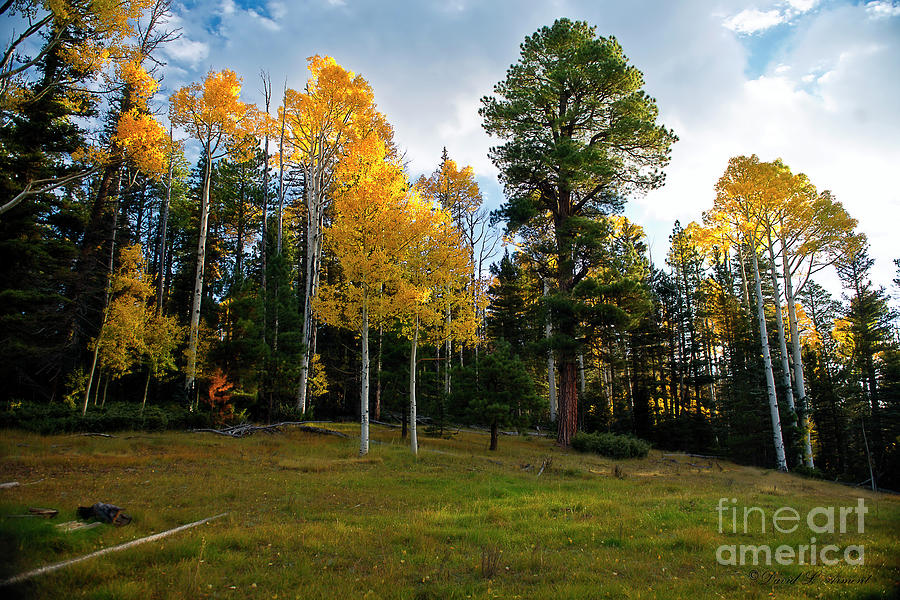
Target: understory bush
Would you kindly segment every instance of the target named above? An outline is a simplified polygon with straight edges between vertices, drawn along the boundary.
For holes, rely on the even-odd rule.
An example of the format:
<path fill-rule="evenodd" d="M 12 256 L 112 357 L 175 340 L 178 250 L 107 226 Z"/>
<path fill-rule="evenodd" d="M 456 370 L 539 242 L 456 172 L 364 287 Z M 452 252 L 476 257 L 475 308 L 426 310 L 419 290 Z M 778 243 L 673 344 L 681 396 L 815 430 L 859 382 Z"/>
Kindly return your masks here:
<path fill-rule="evenodd" d="M 645 457 L 650 449 L 650 444 L 644 440 L 628 435 L 622 435 L 610 433 L 589 433 L 579 432 L 572 439 L 571 444 L 573 448 L 581 452 L 593 452 L 611 458 L 620 459 Z"/>
<path fill-rule="evenodd" d="M 111 403 L 104 407 L 89 406 L 87 413 L 83 417 L 80 409 L 75 409 L 63 404 L 36 404 L 24 403 L 0 412 L 0 428 L 15 428 L 45 434 L 84 432 L 102 432 L 131 430 L 158 431 L 169 429 L 186 429 L 210 426 L 209 415 L 204 412 L 191 412 L 187 408 L 176 405 L 160 406 L 146 406 L 141 412 L 141 405 L 134 403 Z"/>

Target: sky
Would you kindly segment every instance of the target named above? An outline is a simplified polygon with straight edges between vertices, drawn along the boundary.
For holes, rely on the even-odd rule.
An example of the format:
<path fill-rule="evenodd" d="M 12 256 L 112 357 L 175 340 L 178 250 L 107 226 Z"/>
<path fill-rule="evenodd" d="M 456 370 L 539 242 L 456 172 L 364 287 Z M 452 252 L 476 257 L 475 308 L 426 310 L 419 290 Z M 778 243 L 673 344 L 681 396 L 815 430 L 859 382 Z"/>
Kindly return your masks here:
<path fill-rule="evenodd" d="M 208 70 L 233 69 L 244 79 L 244 99 L 261 103 L 260 69 L 269 72 L 275 85 L 301 89 L 307 79 L 306 58 L 314 54 L 329 55 L 370 82 L 380 109 L 395 128 L 395 141 L 406 154 L 412 178 L 435 170 L 445 145 L 454 161 L 473 166 L 488 206 L 495 209 L 504 199 L 487 151 L 498 142 L 485 135 L 477 109 L 517 57 L 524 37 L 562 16 L 589 22 L 601 36 L 616 36 L 631 63 L 644 73 L 646 90 L 657 102 L 661 121 L 681 138 L 674 146 L 665 187 L 628 200 L 625 214 L 645 228 L 654 263 L 663 263 L 675 219 L 686 225 L 712 206 L 715 184 L 732 156 L 755 153 L 763 160 L 783 159 L 795 173 L 804 172 L 820 190 L 830 189 L 867 234 L 875 263 L 873 281 L 890 288 L 895 271 L 892 259 L 900 257 L 900 193 L 896 184 L 900 166 L 900 0 L 630 0 L 478 0 L 175 0 L 170 27 L 181 27 L 181 38 L 163 49 L 167 62 L 160 100 L 178 87 L 202 79 Z M 840 291 L 833 275 L 827 287 Z"/>

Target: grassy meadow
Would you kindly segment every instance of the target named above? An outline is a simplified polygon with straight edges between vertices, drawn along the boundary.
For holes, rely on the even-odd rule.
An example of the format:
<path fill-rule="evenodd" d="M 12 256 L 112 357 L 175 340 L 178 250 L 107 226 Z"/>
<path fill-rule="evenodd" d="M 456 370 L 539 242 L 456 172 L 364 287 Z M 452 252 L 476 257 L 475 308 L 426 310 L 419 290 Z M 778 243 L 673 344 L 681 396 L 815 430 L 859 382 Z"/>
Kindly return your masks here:
<path fill-rule="evenodd" d="M 411 455 L 396 430 L 373 426 L 374 443 L 369 456 L 358 458 L 358 441 L 291 430 L 236 439 L 205 433 L 132 433 L 113 437 L 41 436 L 13 431 L 0 433 L 0 482 L 19 481 L 19 487 L 0 490 L 0 579 L 227 511 L 228 516 L 154 542 L 96 558 L 0 590 L 0 596 L 28 598 L 253 598 L 268 599 L 363 598 L 456 599 L 481 598 L 876 598 L 897 596 L 900 573 L 900 498 L 730 463 L 652 453 L 645 459 L 617 461 L 560 450 L 547 438 L 503 436 L 498 452 L 488 452 L 489 435 L 463 431 L 447 439 L 424 438 L 418 460 Z M 770 516 L 779 506 L 792 506 L 802 515 L 815 506 L 855 506 L 861 496 L 867 503 L 865 533 L 817 535 L 817 544 L 865 545 L 865 565 L 778 567 L 778 580 L 766 580 L 767 567 L 733 566 L 717 565 L 716 550 L 721 544 L 809 544 L 810 532 L 803 524 L 795 534 L 760 534 L 719 533 L 716 506 L 722 497 L 737 499 L 737 506 L 759 506 Z M 99 501 L 118 504 L 135 518 L 131 525 L 61 533 L 54 524 L 75 519 L 75 507 Z M 30 507 L 58 508 L 61 514 L 53 520 L 9 517 Z M 353 436 L 356 426 L 328 425 Z"/>

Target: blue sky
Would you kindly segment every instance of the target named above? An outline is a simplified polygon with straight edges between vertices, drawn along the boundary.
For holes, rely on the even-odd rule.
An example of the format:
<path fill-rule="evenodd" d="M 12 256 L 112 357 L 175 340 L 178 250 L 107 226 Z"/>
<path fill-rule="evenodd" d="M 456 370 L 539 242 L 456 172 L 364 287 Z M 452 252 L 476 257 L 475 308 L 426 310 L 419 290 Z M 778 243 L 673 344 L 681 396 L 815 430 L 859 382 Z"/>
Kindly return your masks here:
<path fill-rule="evenodd" d="M 246 100 L 261 101 L 259 70 L 266 69 L 279 89 L 282 82 L 299 90 L 306 80 L 306 57 L 326 53 L 370 81 L 380 108 L 395 127 L 397 144 L 406 152 L 412 177 L 434 170 L 444 145 L 455 160 L 474 167 L 489 207 L 496 207 L 504 200 L 487 152 L 493 142 L 483 132 L 477 112 L 480 97 L 490 92 L 516 58 L 523 37 L 563 16 L 590 22 L 602 36 L 617 36 L 631 62 L 644 73 L 648 93 L 657 99 L 661 121 L 679 135 L 664 187 L 628 202 L 626 214 L 645 227 L 655 262 L 663 261 L 674 220 L 695 221 L 712 205 L 714 185 L 732 155 L 757 153 L 764 161 L 781 157 L 796 172 L 805 172 L 820 189 L 830 189 L 860 223 L 871 244 L 877 282 L 888 287 L 894 274 L 892 260 L 900 256 L 900 193 L 896 184 L 900 147 L 900 0 L 604 0 L 423 0 L 419 1 L 361 0 L 176 0 L 172 26 L 182 27 L 182 38 L 165 49 L 168 60 L 160 100 L 178 86 L 201 79 L 208 70 L 231 68 L 243 77 Z M 833 277 L 828 287 L 839 289 Z"/>

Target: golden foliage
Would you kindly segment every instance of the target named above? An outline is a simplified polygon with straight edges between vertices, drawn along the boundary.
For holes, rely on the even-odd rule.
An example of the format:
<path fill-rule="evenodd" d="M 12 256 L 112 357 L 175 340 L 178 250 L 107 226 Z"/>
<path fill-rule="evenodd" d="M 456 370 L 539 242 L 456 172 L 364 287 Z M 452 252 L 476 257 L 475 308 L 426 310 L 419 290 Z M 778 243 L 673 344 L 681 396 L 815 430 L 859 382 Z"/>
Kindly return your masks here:
<path fill-rule="evenodd" d="M 245 154 L 251 149 L 246 140 L 254 134 L 253 127 L 259 123 L 253 106 L 240 101 L 241 81 L 233 71 L 226 69 L 219 72 L 210 72 L 203 83 L 197 82 L 179 89 L 170 98 L 170 117 L 173 124 L 185 128 L 191 137 L 199 140 L 205 151 L 212 157 L 223 144 L 240 154 Z"/>
<path fill-rule="evenodd" d="M 381 140 L 387 149 L 386 156 L 394 156 L 392 129 L 383 116 L 375 109 L 373 89 L 363 77 L 343 68 L 332 57 L 315 55 L 308 59 L 309 78 L 303 93 L 288 88 L 285 93 L 284 104 L 278 115 L 283 116 L 290 131 L 290 146 L 293 150 L 289 160 L 318 169 L 330 168 L 340 155 L 346 143 L 366 138 L 371 135 Z"/>
<path fill-rule="evenodd" d="M 414 291 L 405 283 L 402 259 L 403 252 L 413 240 L 414 231 L 406 213 L 406 179 L 399 165 L 388 159 L 385 142 L 373 134 L 354 142 L 337 168 L 333 223 L 324 231 L 324 247 L 338 259 L 342 276 L 339 282 L 321 286 L 314 305 L 319 318 L 327 322 L 355 328 L 360 325 L 364 308 L 368 312 L 370 323 L 377 324 L 399 313 L 399 307 L 413 301 Z"/>
<path fill-rule="evenodd" d="M 168 134 L 165 130 L 151 115 L 134 109 L 122 115 L 119 119 L 115 141 L 118 145 L 124 149 L 127 156 L 141 172 L 153 178 L 158 180 L 167 169 L 172 149 Z"/>
<path fill-rule="evenodd" d="M 482 196 L 471 165 L 460 169 L 452 159 L 447 158 L 429 178 L 420 177 L 416 184 L 421 190 L 424 195 L 437 201 L 444 209 L 449 211 L 453 218 L 457 223 L 461 222 L 465 213 L 474 213 L 482 205 Z"/>
<path fill-rule="evenodd" d="M 140 61 L 140 57 L 135 57 L 118 64 L 116 70 L 119 81 L 125 85 L 131 95 L 130 102 L 142 108 L 146 108 L 146 102 L 155 94 L 159 87 L 158 83 L 142 65 Z"/>
<path fill-rule="evenodd" d="M 468 287 L 473 269 L 470 254 L 459 231 L 452 222 L 450 212 L 423 198 L 415 187 L 409 194 L 406 209 L 410 221 L 412 240 L 403 255 L 404 276 L 410 288 L 411 301 L 401 314 L 404 335 L 411 338 L 418 329 L 425 340 L 440 341 L 451 339 L 463 342 L 475 342 L 478 320 Z"/>
<path fill-rule="evenodd" d="M 324 396 L 328 391 L 328 382 L 327 371 L 319 353 L 315 353 L 311 358 L 311 375 L 308 381 L 310 398 L 318 398 Z"/>
<path fill-rule="evenodd" d="M 111 281 L 111 298 L 107 315 L 98 340 L 100 366 L 116 378 L 126 375 L 138 364 L 146 364 L 155 375 L 174 368 L 174 351 L 184 333 L 174 318 L 159 315 L 147 304 L 153 293 L 150 275 L 146 273 L 145 264 L 140 244 L 121 248 L 120 265 Z"/>
<path fill-rule="evenodd" d="M 126 54 L 126 41 L 135 34 L 135 24 L 145 11 L 153 6 L 155 0 L 93 0 L 89 2 L 74 0 L 44 0 L 43 7 L 52 13 L 57 27 L 74 26 L 88 33 L 84 40 L 78 43 L 64 46 L 62 54 L 65 60 L 78 69 L 90 73 L 98 72 L 110 62 Z"/>

